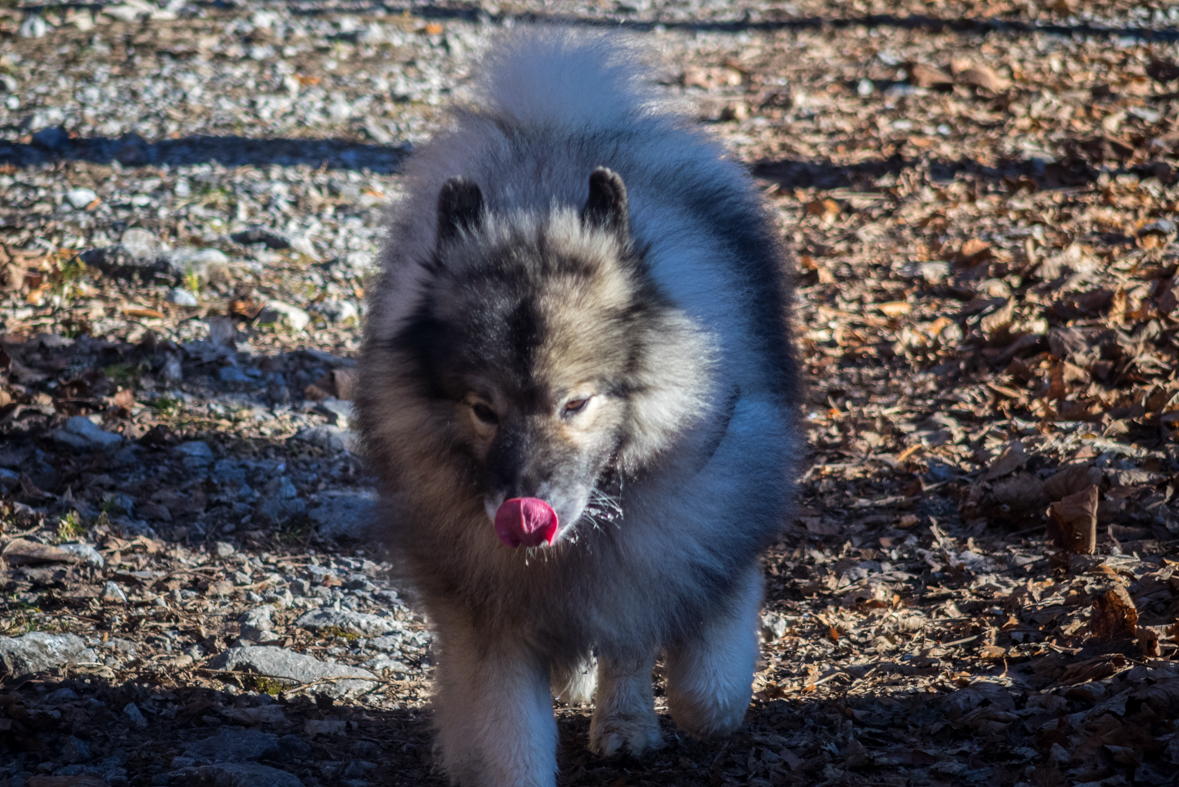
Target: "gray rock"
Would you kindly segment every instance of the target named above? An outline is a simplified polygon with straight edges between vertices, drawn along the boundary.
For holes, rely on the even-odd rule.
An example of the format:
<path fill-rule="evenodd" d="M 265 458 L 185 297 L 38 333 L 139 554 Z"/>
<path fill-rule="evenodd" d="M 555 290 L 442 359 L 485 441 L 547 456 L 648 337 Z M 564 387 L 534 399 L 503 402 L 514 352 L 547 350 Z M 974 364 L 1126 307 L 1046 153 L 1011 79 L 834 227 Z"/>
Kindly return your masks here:
<path fill-rule="evenodd" d="M 387 671 L 391 671 L 395 673 L 409 673 L 410 667 L 400 660 L 385 655 L 381 655 L 368 660 L 363 664 L 367 667 L 377 672 Z"/>
<path fill-rule="evenodd" d="M 327 415 L 334 425 L 343 428 L 348 428 L 355 415 L 355 404 L 349 400 L 339 400 L 332 396 L 318 403 L 315 409 L 319 412 Z"/>
<path fill-rule="evenodd" d="M 219 541 L 214 543 L 214 552 L 217 557 L 221 559 L 227 558 L 235 553 L 235 547 L 231 544 L 221 541 Z"/>
<path fill-rule="evenodd" d="M 68 763 L 74 764 L 88 761 L 91 757 L 91 752 L 88 743 L 70 734 L 62 745 L 61 752 L 62 758 Z"/>
<path fill-rule="evenodd" d="M 113 581 L 109 581 L 105 583 L 101 596 L 102 601 L 109 604 L 126 604 L 128 599 L 124 591 L 118 584 Z"/>
<path fill-rule="evenodd" d="M 120 435 L 102 430 L 88 418 L 84 416 L 75 416 L 68 419 L 63 427 L 51 434 L 54 440 L 79 450 L 111 449 L 119 445 L 123 439 Z"/>
<path fill-rule="evenodd" d="M 351 274 L 359 277 L 366 275 L 374 271 L 376 267 L 376 260 L 372 254 L 364 251 L 351 251 L 346 254 L 336 262 Z"/>
<path fill-rule="evenodd" d="M 391 618 L 384 618 L 373 615 L 325 607 L 307 612 L 295 621 L 296 626 L 313 630 L 324 628 L 333 628 L 355 633 L 373 636 L 383 635 L 393 631 L 403 630 L 402 624 Z"/>
<path fill-rule="evenodd" d="M 272 634 L 274 606 L 268 605 L 263 605 L 247 611 L 239 617 L 239 624 L 240 634 L 243 639 L 255 642 L 259 642 L 274 638 Z"/>
<path fill-rule="evenodd" d="M 212 450 L 205 441 L 189 441 L 180 444 L 173 448 L 172 452 L 182 458 L 185 465 L 192 467 L 206 467 L 214 461 L 214 455 Z"/>
<path fill-rule="evenodd" d="M 165 774 L 168 780 L 167 784 L 182 787 L 303 787 L 303 783 L 294 775 L 278 769 L 256 763 L 216 763 L 193 768 L 185 768 Z"/>
<path fill-rule="evenodd" d="M 304 732 L 311 737 L 315 737 L 320 735 L 331 736 L 341 736 L 345 734 L 347 730 L 347 722 L 339 719 L 307 719 L 304 724 Z"/>
<path fill-rule="evenodd" d="M 372 649 L 384 652 L 394 652 L 400 650 L 404 639 L 402 635 L 403 625 L 397 621 L 393 621 L 397 626 L 396 633 L 372 638 L 368 641 L 367 646 Z"/>
<path fill-rule="evenodd" d="M 359 310 L 354 302 L 346 300 L 327 299 L 314 306 L 315 311 L 323 315 L 331 322 L 338 323 L 359 318 Z"/>
<path fill-rule="evenodd" d="M 351 760 L 343 771 L 343 777 L 358 778 L 362 778 L 367 776 L 377 769 L 377 764 L 373 762 L 362 760 Z"/>
<path fill-rule="evenodd" d="M 169 291 L 168 300 L 171 302 L 181 306 L 194 307 L 199 305 L 199 300 L 193 293 L 181 288 L 174 288 Z"/>
<path fill-rule="evenodd" d="M 291 240 L 289 236 L 281 232 L 261 226 L 253 226 L 230 236 L 233 241 L 243 245 L 252 245 L 261 244 L 268 248 L 276 250 L 287 249 L 291 247 Z"/>
<path fill-rule="evenodd" d="M 291 248 L 312 259 L 318 261 L 318 254 L 311 239 L 308 235 L 299 235 L 291 238 Z"/>
<path fill-rule="evenodd" d="M 371 492 L 343 491 L 331 493 L 320 493 L 319 498 L 319 505 L 309 511 L 308 515 L 317 525 L 317 531 L 321 536 L 329 538 L 347 537 L 357 539 L 363 538 L 371 523 L 377 496 Z"/>
<path fill-rule="evenodd" d="M 119 638 L 112 638 L 103 643 L 102 647 L 109 649 L 126 658 L 134 658 L 138 651 L 138 645 L 134 642 L 130 640 Z"/>
<path fill-rule="evenodd" d="M 347 429 L 338 426 L 324 425 L 304 429 L 295 434 L 291 439 L 307 443 L 331 450 L 340 451 L 348 451 L 354 453 L 357 447 L 355 436 Z"/>
<path fill-rule="evenodd" d="M 126 493 L 116 492 L 112 492 L 103 494 L 104 510 L 111 512 L 129 515 L 133 514 L 135 503 L 135 499 Z"/>
<path fill-rule="evenodd" d="M 230 263 L 229 257 L 223 252 L 214 248 L 181 248 L 168 253 L 167 257 L 173 266 L 184 276 L 195 276 L 200 279 L 207 281 L 214 273 L 227 271 Z"/>
<path fill-rule="evenodd" d="M 73 208 L 79 210 L 83 209 L 97 199 L 97 194 L 92 190 L 84 188 L 68 190 L 64 195 L 64 200 Z"/>
<path fill-rule="evenodd" d="M 211 660 L 209 664 L 213 669 L 234 670 L 250 670 L 294 686 L 324 681 L 308 687 L 308 691 L 335 697 L 341 697 L 354 692 L 364 692 L 374 687 L 375 675 L 364 669 L 332 662 L 321 661 L 313 657 L 273 646 L 250 646 L 230 649 Z"/>
<path fill-rule="evenodd" d="M 133 227 L 124 231 L 120 239 L 120 244 L 125 250 L 136 258 L 142 260 L 155 260 L 168 250 L 168 246 L 161 241 L 150 231 L 137 227 Z"/>
<path fill-rule="evenodd" d="M 277 756 L 280 750 L 279 739 L 277 735 L 249 729 L 225 729 L 214 735 L 186 746 L 184 756 L 191 759 L 196 763 L 244 762 Z"/>
<path fill-rule="evenodd" d="M 105 561 L 101 554 L 91 545 L 83 543 L 66 543 L 57 545 L 59 549 L 77 556 L 81 562 L 100 567 L 104 566 Z"/>
<path fill-rule="evenodd" d="M 281 324 L 287 326 L 296 332 L 302 332 L 310 322 L 310 315 L 304 310 L 277 300 L 273 300 L 266 303 L 258 318 L 258 322 Z"/>
<path fill-rule="evenodd" d="M 65 664 L 94 661 L 96 657 L 94 651 L 86 647 L 84 641 L 75 634 L 52 634 L 45 632 L 33 632 L 22 636 L 0 638 L 0 659 L 9 675 L 18 678 L 35 673 L 50 670 Z"/>
<path fill-rule="evenodd" d="M 51 28 L 40 15 L 29 15 L 20 26 L 18 30 L 19 36 L 23 38 L 43 38 Z"/>
<path fill-rule="evenodd" d="M 218 376 L 221 381 L 229 384 L 240 385 L 248 384 L 252 382 L 251 378 L 235 366 L 226 366 L 219 369 Z"/>
<path fill-rule="evenodd" d="M 307 512 L 306 502 L 297 497 L 298 492 L 288 476 L 282 476 L 271 480 L 263 487 L 261 497 L 256 510 L 257 515 L 275 524 L 283 523 L 294 516 L 300 516 Z"/>
<path fill-rule="evenodd" d="M 379 123 L 374 120 L 370 120 L 364 123 L 363 129 L 367 137 L 379 145 L 391 145 L 396 141 L 394 136 L 388 131 L 384 125 Z"/>
<path fill-rule="evenodd" d="M 239 485 L 246 483 L 246 469 L 241 463 L 234 459 L 230 458 L 225 458 L 216 461 L 212 469 L 212 475 L 217 482 L 225 484 Z"/>
<path fill-rule="evenodd" d="M 773 611 L 768 611 L 762 615 L 761 621 L 762 625 L 761 632 L 762 638 L 767 642 L 775 642 L 785 634 L 788 628 L 788 622 L 780 613 Z"/>
<path fill-rule="evenodd" d="M 128 717 L 132 726 L 138 729 L 145 729 L 148 723 L 139 708 L 133 703 L 128 703 L 122 710 L 123 714 Z"/>
<path fill-rule="evenodd" d="M 290 760 L 309 757 L 313 751 L 312 747 L 307 742 L 297 735 L 289 734 L 281 737 L 279 743 L 281 751 L 280 756 L 285 760 Z"/>

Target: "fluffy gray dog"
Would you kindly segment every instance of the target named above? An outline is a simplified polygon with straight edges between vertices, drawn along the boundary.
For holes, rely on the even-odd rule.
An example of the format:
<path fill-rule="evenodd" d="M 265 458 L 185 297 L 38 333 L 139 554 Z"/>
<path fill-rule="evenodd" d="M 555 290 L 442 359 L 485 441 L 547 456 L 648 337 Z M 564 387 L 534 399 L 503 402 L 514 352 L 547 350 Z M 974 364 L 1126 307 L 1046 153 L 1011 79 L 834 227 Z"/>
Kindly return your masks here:
<path fill-rule="evenodd" d="M 532 787 L 555 784 L 557 736 L 550 687 L 571 700 L 595 698 L 589 746 L 599 754 L 639 753 L 662 743 L 652 695 L 653 659 L 665 659 L 668 703 L 673 721 L 695 737 L 725 734 L 740 726 L 752 692 L 761 588 L 758 556 L 777 536 L 790 499 L 798 376 L 788 333 L 789 279 L 765 209 L 744 170 L 687 120 L 662 106 L 641 78 L 645 69 L 628 44 L 598 33 L 537 29 L 511 34 L 483 60 L 480 98 L 453 113 L 449 126 L 416 152 L 406 168 L 407 192 L 395 207 L 380 281 L 372 290 L 357 402 L 363 442 L 383 486 L 382 527 L 437 629 L 439 651 L 434 708 L 443 768 L 459 786 Z"/>

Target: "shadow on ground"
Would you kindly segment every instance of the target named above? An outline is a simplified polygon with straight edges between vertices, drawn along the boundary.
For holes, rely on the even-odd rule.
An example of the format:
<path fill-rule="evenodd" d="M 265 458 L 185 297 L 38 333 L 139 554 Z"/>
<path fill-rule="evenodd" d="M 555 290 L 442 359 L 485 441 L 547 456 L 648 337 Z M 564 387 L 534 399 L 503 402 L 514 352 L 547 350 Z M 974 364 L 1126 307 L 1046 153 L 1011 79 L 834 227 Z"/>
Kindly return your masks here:
<path fill-rule="evenodd" d="M 0 163 L 21 167 L 31 167 L 64 160 L 109 164 L 116 161 L 125 166 L 161 165 L 182 166 L 204 163 L 216 163 L 227 167 L 276 165 L 286 167 L 302 165 L 331 169 L 364 170 L 385 174 L 395 173 L 410 149 L 408 145 L 378 145 L 339 139 L 265 139 L 234 136 L 194 135 L 150 142 L 135 134 L 127 134 L 119 138 L 96 137 L 68 139 L 60 129 L 47 129 L 34 135 L 32 142 L 0 142 Z"/>
<path fill-rule="evenodd" d="M 1043 23 L 1012 18 L 940 17 L 925 14 L 904 16 L 893 14 L 874 14 L 836 18 L 790 16 L 785 9 L 772 9 L 756 18 L 750 10 L 741 11 L 740 18 L 709 20 L 617 19 L 628 14 L 623 4 L 609 19 L 574 15 L 526 12 L 489 14 L 478 4 L 460 4 L 445 6 L 431 4 L 375 2 L 334 3 L 329 6 L 300 0 L 286 0 L 284 4 L 292 14 L 310 16 L 350 14 L 354 15 L 405 14 L 428 19 L 459 19 L 474 21 L 483 16 L 500 23 L 506 20 L 548 24 L 602 26 L 643 32 L 659 29 L 730 33 L 841 29 L 859 27 L 916 30 L 938 33 L 953 33 L 1026 35 L 1036 33 L 1065 36 L 1090 36 L 1159 41 L 1179 41 L 1179 27 L 1156 28 L 1139 25 L 1109 26 L 1090 23 Z M 224 6 L 219 0 L 205 0 L 192 4 L 211 8 Z M 359 31 L 340 37 L 358 36 Z"/>

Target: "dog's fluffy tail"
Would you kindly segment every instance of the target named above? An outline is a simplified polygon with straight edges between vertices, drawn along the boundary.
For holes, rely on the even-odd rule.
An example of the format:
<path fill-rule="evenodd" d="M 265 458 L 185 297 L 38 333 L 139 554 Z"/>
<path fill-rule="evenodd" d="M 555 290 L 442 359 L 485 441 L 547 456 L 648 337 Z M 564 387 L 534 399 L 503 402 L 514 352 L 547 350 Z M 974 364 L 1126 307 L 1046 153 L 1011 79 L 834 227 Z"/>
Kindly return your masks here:
<path fill-rule="evenodd" d="M 654 92 L 645 78 L 654 67 L 625 36 L 580 29 L 536 26 L 512 30 L 493 48 L 483 64 L 480 103 L 497 114 L 511 118 L 523 126 L 611 127 L 624 120 L 647 114 L 658 103 Z"/>

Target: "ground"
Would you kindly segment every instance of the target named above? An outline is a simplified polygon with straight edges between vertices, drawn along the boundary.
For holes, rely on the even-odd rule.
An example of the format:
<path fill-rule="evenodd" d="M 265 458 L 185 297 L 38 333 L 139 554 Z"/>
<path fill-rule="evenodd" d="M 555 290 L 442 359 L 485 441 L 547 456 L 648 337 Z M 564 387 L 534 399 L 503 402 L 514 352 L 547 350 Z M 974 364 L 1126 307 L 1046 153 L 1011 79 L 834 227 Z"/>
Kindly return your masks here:
<path fill-rule="evenodd" d="M 797 260 L 797 344 L 809 381 L 799 414 L 808 442 L 795 516 L 765 560 L 764 649 L 745 726 L 727 741 L 692 742 L 663 718 L 669 746 L 643 759 L 599 759 L 585 750 L 589 709 L 559 707 L 561 785 L 1170 785 L 1179 771 L 1179 455 L 1176 215 L 1179 209 L 1179 7 L 1100 0 L 722 2 L 718 0 L 405 5 L 364 1 L 65 4 L 2 1 L 0 8 L 0 535 L 5 565 L 0 613 L 0 774 L 6 785 L 435 785 L 427 706 L 433 640 L 407 589 L 390 584 L 381 547 L 361 531 L 373 487 L 347 432 L 364 287 L 381 237 L 381 207 L 400 191 L 399 164 L 436 126 L 490 32 L 532 19 L 622 25 L 669 64 L 654 75 L 750 168 Z"/>

